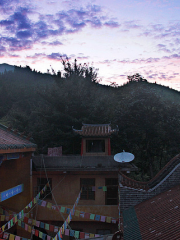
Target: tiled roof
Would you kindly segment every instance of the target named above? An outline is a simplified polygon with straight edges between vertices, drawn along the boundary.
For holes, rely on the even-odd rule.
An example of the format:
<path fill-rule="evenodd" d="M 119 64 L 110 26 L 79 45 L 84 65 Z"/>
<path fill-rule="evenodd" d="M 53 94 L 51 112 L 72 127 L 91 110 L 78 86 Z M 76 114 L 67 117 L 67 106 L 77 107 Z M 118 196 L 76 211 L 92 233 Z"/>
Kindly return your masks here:
<path fill-rule="evenodd" d="M 119 130 L 117 129 L 111 129 L 111 128 L 110 124 L 83 124 L 82 129 L 80 130 L 73 129 L 75 133 L 77 133 L 81 135 L 82 136 L 90 137 L 91 136 L 95 136 L 93 137 L 100 136 L 109 136 L 113 133 L 117 132 Z"/>
<path fill-rule="evenodd" d="M 134 207 L 136 214 L 128 223 L 127 221 L 124 227 L 124 239 L 129 239 L 127 240 L 134 239 L 150 240 L 163 239 L 168 239 L 175 240 L 180 239 L 180 185 L 175 187 L 152 198 L 141 203 Z M 138 234 L 140 229 L 140 238 L 134 238 Z M 134 224 L 134 228 L 131 227 L 134 220 L 136 224 Z M 123 216 L 125 215 L 127 210 L 123 211 Z M 138 221 L 138 226 L 136 225 Z M 129 237 L 127 238 L 125 236 Z"/>
<path fill-rule="evenodd" d="M 0 150 L 3 149 L 13 149 L 30 148 L 36 148 L 36 144 L 35 144 L 31 142 L 27 139 L 19 134 L 18 134 L 4 126 L 0 124 Z"/>

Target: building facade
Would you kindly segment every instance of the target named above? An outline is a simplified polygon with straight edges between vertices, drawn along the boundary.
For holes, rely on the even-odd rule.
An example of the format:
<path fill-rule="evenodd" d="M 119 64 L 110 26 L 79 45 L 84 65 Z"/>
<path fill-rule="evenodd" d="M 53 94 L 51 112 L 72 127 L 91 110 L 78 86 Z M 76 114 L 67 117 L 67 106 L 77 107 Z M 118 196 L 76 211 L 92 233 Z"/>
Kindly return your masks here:
<path fill-rule="evenodd" d="M 110 124 L 96 125 L 84 124 L 81 130 L 74 130 L 75 133 L 81 135 L 82 139 L 81 156 L 75 156 L 49 157 L 44 155 L 33 157 L 33 163 L 34 167 L 33 174 L 34 197 L 48 180 L 50 184 L 50 188 L 44 195 L 44 200 L 51 203 L 54 206 L 65 209 L 71 209 L 81 189 L 82 189 L 81 197 L 77 206 L 76 211 L 72 218 L 70 225 L 71 228 L 77 231 L 85 232 L 95 234 L 110 234 L 115 232 L 118 228 L 118 220 L 119 216 L 118 205 L 118 173 L 120 168 L 123 171 L 132 171 L 137 170 L 135 166 L 131 164 L 119 163 L 115 162 L 110 151 L 110 135 L 118 131 L 115 129 L 111 129 Z M 61 214 L 57 211 L 51 209 L 38 206 L 37 217 L 38 220 L 55 225 L 61 226 L 67 215 L 66 211 Z M 103 216 L 105 220 L 100 219 L 94 220 L 92 216 Z"/>

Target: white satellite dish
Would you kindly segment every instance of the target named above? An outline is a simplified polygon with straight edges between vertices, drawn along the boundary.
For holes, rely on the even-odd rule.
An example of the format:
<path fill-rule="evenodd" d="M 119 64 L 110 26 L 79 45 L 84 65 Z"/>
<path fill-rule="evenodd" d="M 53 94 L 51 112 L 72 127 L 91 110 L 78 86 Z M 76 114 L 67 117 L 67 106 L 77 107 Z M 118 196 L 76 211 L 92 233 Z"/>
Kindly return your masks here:
<path fill-rule="evenodd" d="M 114 157 L 114 159 L 116 162 L 123 163 L 131 162 L 134 158 L 134 155 L 132 153 L 126 152 L 123 150 L 123 152 L 119 153 L 117 153 Z"/>

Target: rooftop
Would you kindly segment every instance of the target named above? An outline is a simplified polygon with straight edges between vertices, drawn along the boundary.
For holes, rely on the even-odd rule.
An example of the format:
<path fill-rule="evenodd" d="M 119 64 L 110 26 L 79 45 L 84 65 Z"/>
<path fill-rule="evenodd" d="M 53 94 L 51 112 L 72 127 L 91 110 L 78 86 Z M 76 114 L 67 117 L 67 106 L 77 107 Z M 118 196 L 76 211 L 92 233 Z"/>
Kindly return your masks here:
<path fill-rule="evenodd" d="M 180 184 L 179 186 L 174 187 L 167 191 L 162 193 L 131 208 L 123 211 L 124 231 L 124 240 L 129 240 L 134 239 L 132 240 L 140 239 L 144 240 L 169 239 L 174 240 L 179 239 L 180 233 Z"/>
<path fill-rule="evenodd" d="M 0 124 L 0 150 L 15 149 L 22 149 L 26 148 L 30 149 L 31 148 L 35 149 L 36 148 L 36 144 L 35 144 L 30 141 L 25 137 L 14 131 Z"/>
<path fill-rule="evenodd" d="M 40 170 L 45 167 L 43 166 L 45 165 L 46 170 L 53 171 L 118 171 L 121 167 L 121 171 L 135 171 L 138 169 L 137 168 L 134 164 L 130 163 L 121 163 L 115 162 L 113 156 L 88 156 L 73 155 L 69 156 L 56 157 L 42 156 L 34 156 L 32 157 L 35 169 Z M 44 160 L 44 164 L 42 164 L 43 162 Z"/>
<path fill-rule="evenodd" d="M 118 128 L 114 129 L 111 129 L 111 125 L 109 124 L 84 124 L 84 122 L 82 127 L 81 130 L 77 130 L 73 128 L 74 132 L 82 136 L 90 137 L 92 136 L 101 137 L 101 136 L 105 137 L 109 136 L 113 133 L 114 133 L 118 132 Z"/>

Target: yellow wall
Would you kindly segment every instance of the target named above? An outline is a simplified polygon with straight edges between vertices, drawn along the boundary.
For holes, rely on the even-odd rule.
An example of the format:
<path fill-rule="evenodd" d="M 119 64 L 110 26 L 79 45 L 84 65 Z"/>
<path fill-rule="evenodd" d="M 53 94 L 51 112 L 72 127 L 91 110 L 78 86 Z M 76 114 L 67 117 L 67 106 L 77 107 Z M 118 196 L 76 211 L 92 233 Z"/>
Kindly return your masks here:
<path fill-rule="evenodd" d="M 58 205 L 62 205 L 71 208 L 76 200 L 80 190 L 80 178 L 95 178 L 95 184 L 96 188 L 95 195 L 95 200 L 80 200 L 76 209 L 77 210 L 107 216 L 118 218 L 118 209 L 117 205 L 110 206 L 105 204 L 105 192 L 101 189 L 97 188 L 101 186 L 105 186 L 105 178 L 118 178 L 118 172 L 97 172 L 89 171 L 87 172 L 73 172 L 69 173 L 55 172 L 47 172 L 48 178 L 52 178 L 52 190 L 54 187 L 53 194 L 55 199 Z M 62 219 L 59 213 L 53 210 L 50 210 L 44 207 L 38 206 L 38 219 L 49 220 L 62 220 Z M 33 172 L 33 186 L 37 186 L 37 178 L 41 176 L 42 178 L 46 178 L 45 174 L 41 172 Z M 54 200 L 46 200 L 55 204 Z M 81 220 L 78 218 L 74 218 L 75 221 Z"/>
<path fill-rule="evenodd" d="M 20 184 L 24 184 L 24 190 L 23 192 L 4 201 L 0 203 L 0 205 L 5 207 L 16 212 L 20 211 L 21 210 L 31 201 L 30 182 L 30 163 L 31 153 L 26 153 L 24 157 L 19 159 L 17 159 L 7 160 L 3 162 L 0 168 L 0 192 L 7 190 L 16 186 Z"/>

